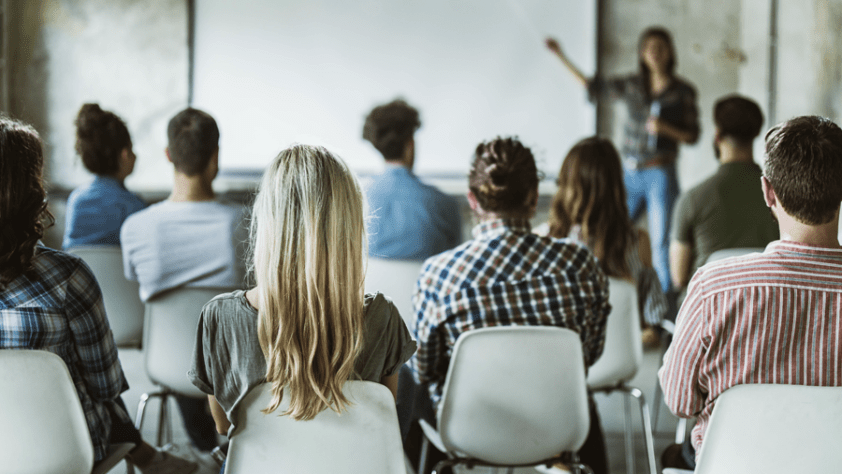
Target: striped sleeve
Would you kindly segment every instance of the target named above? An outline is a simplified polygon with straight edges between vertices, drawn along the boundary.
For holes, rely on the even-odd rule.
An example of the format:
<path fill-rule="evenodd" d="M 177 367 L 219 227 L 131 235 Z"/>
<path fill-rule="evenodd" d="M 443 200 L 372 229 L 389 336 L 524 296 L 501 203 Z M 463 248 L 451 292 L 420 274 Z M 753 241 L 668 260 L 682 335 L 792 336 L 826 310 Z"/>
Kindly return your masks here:
<path fill-rule="evenodd" d="M 671 344 L 664 357 L 663 365 L 658 374 L 664 395 L 664 401 L 673 413 L 680 417 L 690 418 L 697 415 L 703 408 L 708 392 L 700 378 L 701 365 L 711 341 L 706 336 L 706 303 L 703 282 L 703 272 L 699 271 L 690 282 L 686 298 L 676 319 L 676 331 Z"/>

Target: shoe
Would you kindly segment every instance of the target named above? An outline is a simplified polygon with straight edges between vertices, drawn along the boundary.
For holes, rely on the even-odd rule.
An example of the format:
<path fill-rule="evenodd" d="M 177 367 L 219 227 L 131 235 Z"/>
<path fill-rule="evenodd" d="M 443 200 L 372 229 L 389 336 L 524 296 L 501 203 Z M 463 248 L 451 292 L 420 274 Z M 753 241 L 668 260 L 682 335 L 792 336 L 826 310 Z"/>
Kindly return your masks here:
<path fill-rule="evenodd" d="M 161 458 L 151 463 L 143 468 L 139 468 L 142 474 L 190 474 L 195 472 L 198 467 L 197 463 L 180 458 L 165 451 L 161 451 Z"/>
<path fill-rule="evenodd" d="M 545 474 L 566 474 L 571 472 L 567 466 L 561 463 L 557 463 L 552 466 L 548 468 L 544 465 L 535 466 L 534 469 L 536 471 Z"/>

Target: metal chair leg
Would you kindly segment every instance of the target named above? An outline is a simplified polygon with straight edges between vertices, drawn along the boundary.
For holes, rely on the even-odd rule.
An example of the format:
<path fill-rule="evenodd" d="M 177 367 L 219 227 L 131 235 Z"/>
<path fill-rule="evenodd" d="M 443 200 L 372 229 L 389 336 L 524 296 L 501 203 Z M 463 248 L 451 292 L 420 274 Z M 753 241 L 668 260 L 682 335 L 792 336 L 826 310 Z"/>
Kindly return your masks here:
<path fill-rule="evenodd" d="M 649 408 L 645 400 L 644 394 L 638 388 L 631 388 L 628 393 L 632 396 L 638 399 L 640 406 L 641 419 L 644 432 L 644 437 L 647 453 L 650 471 L 651 474 L 657 474 L 657 469 L 654 451 L 654 442 L 652 428 L 650 420 L 650 415 Z"/>
<path fill-rule="evenodd" d="M 418 474 L 425 474 L 426 470 L 427 458 L 429 450 L 430 442 L 425 435 L 422 434 L 422 443 L 418 467 Z"/>
<path fill-rule="evenodd" d="M 676 429 L 675 442 L 677 444 L 683 444 L 686 438 L 687 420 L 686 418 L 679 418 Z"/>
<path fill-rule="evenodd" d="M 634 450 L 634 442 L 632 430 L 631 403 L 627 391 L 624 397 L 624 430 L 625 448 L 626 460 L 627 474 L 635 474 L 636 462 Z"/>
<path fill-rule="evenodd" d="M 151 395 L 145 393 L 141 395 L 137 411 L 135 427 L 140 431 L 142 427 L 143 419 L 146 405 Z"/>
<path fill-rule="evenodd" d="M 166 421 L 168 417 L 167 399 L 167 395 L 161 395 L 161 403 L 159 413 L 158 428 L 157 432 L 156 445 L 159 447 L 164 446 L 165 433 L 166 427 Z"/>

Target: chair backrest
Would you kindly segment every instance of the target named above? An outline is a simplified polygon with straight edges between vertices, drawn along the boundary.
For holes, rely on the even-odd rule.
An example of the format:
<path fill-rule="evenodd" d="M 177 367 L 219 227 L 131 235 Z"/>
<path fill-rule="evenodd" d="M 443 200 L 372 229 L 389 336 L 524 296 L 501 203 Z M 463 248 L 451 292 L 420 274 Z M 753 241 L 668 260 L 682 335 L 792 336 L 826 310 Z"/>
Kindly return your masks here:
<path fill-rule="evenodd" d="M 0 473 L 19 474 L 41 474 L 46 473 L 89 474 L 94 463 L 94 452 L 84 413 L 72 380 L 64 361 L 52 352 L 31 350 L 7 350 L 0 350 L 0 419 L 2 423 L 0 430 L 0 443 L 3 453 L 0 463 Z"/>
<path fill-rule="evenodd" d="M 717 250 L 710 255 L 706 261 L 708 263 L 727 258 L 745 255 L 752 253 L 761 253 L 765 251 L 764 247 L 748 247 L 744 248 L 734 248 Z"/>
<path fill-rule="evenodd" d="M 838 447 L 842 436 L 842 387 L 822 387 L 764 384 L 747 384 L 733 387 L 722 393 L 717 399 L 700 453 L 696 474 L 732 472 L 761 472 L 765 474 L 816 473 L 838 472 L 842 463 L 842 450 Z"/>
<path fill-rule="evenodd" d="M 385 386 L 373 382 L 347 381 L 342 390 L 353 404 L 340 415 L 327 408 L 312 420 L 296 421 L 287 416 L 278 416 L 288 408 L 289 397 L 285 396 L 279 408 L 268 415 L 261 412 L 271 401 L 270 384 L 263 384 L 250 391 L 237 410 L 236 430 L 232 435 L 226 463 L 226 474 L 239 473 L 280 472 L 320 474 L 362 473 L 373 474 L 406 474 L 394 398 Z"/>
<path fill-rule="evenodd" d="M 415 316 L 413 312 L 411 299 L 413 291 L 423 265 L 423 261 L 407 260 L 391 260 L 369 257 L 365 281 L 365 291 L 371 293 L 378 291 L 389 297 L 394 303 L 410 331 L 414 331 L 415 323 Z"/>
<path fill-rule="evenodd" d="M 102 291 L 106 313 L 117 345 L 121 347 L 136 347 L 140 346 L 143 329 L 144 306 L 139 297 L 139 286 L 136 282 L 125 279 L 121 248 L 112 246 L 71 247 L 68 252 L 78 256 L 86 262 L 93 272 Z"/>
<path fill-rule="evenodd" d="M 601 356 L 588 370 L 587 383 L 593 389 L 607 388 L 632 379 L 637 373 L 642 363 L 643 354 L 637 291 L 635 284 L 630 282 L 612 277 L 608 279 L 610 295 L 609 299 L 612 309 L 607 321 L 606 334 L 603 352 Z"/>
<path fill-rule="evenodd" d="M 202 288 L 180 287 L 157 295 L 147 301 L 144 329 L 144 343 L 143 350 L 147 375 L 155 383 L 178 393 L 198 398 L 207 396 L 191 384 L 186 375 L 190 367 L 196 338 L 198 322 L 203 305 L 219 294 L 233 291 L 229 288 Z"/>
<path fill-rule="evenodd" d="M 455 344 L 438 412 L 438 429 L 445 447 L 451 452 L 459 452 L 486 462 L 511 465 L 539 462 L 565 451 L 577 451 L 584 442 L 589 428 L 589 416 L 581 342 L 578 334 L 568 329 L 536 326 L 510 326 L 477 329 L 463 333 Z"/>

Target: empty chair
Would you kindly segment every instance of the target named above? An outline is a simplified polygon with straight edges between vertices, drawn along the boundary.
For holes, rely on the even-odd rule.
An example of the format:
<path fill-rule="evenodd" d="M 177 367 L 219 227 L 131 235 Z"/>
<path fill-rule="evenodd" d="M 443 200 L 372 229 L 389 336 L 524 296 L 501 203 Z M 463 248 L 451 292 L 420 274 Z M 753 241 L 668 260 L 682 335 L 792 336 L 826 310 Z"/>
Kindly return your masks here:
<path fill-rule="evenodd" d="M 271 401 L 270 385 L 264 384 L 250 391 L 238 410 L 236 429 L 232 435 L 225 470 L 225 474 L 272 472 L 280 472 L 320 474 L 364 473 L 369 474 L 405 474 L 405 467 L 394 399 L 388 388 L 375 382 L 347 381 L 342 390 L 352 403 L 341 415 L 327 408 L 310 421 L 296 421 L 282 414 L 288 407 L 290 398 L 286 396 L 277 410 L 267 415 L 261 412 Z"/>
<path fill-rule="evenodd" d="M 839 448 L 839 442 L 842 437 L 842 387 L 822 387 L 768 384 L 747 384 L 733 387 L 727 390 L 717 399 L 699 456 L 695 473 L 702 474 L 730 472 L 741 473 L 788 474 L 796 472 L 813 473 L 838 472 L 842 463 L 842 452 Z"/>
<path fill-rule="evenodd" d="M 402 318 L 411 332 L 415 330 L 415 319 L 412 307 L 412 294 L 424 261 L 404 260 L 392 260 L 369 257 L 368 261 L 365 282 L 365 292 L 370 293 L 378 291 L 389 297 L 400 312 Z"/>
<path fill-rule="evenodd" d="M 655 461 L 653 437 L 649 409 L 641 390 L 627 385 L 628 381 L 635 377 L 641 365 L 643 356 L 638 301 L 636 286 L 630 282 L 615 278 L 609 278 L 611 312 L 608 318 L 603 355 L 589 368 L 587 382 L 592 391 L 609 393 L 616 390 L 625 394 L 625 435 L 627 472 L 631 474 L 635 473 L 634 439 L 632 428 L 630 397 L 636 398 L 639 405 L 644 435 L 644 440 L 651 474 L 658 472 Z"/>
<path fill-rule="evenodd" d="M 94 451 L 84 412 L 69 372 L 63 360 L 52 352 L 32 350 L 0 350 L 0 417 L 3 427 L 0 431 L 0 444 L 3 450 L 0 474 L 36 474 L 53 473 L 74 474 L 105 473 L 125 457 L 135 445 L 130 443 L 112 446 L 107 457 L 94 466 Z"/>
<path fill-rule="evenodd" d="M 477 329 L 463 334 L 455 344 L 437 414 L 437 430 L 424 421 L 419 421 L 425 435 L 422 448 L 420 472 L 424 472 L 423 464 L 430 441 L 450 458 L 437 466 L 465 463 L 494 466 L 528 466 L 556 462 L 562 452 L 575 453 L 585 441 L 589 428 L 588 402 L 581 342 L 578 334 L 568 329 L 538 326 L 510 326 Z"/>
<path fill-rule="evenodd" d="M 70 248 L 68 252 L 82 258 L 91 269 L 99 284 L 102 292 L 106 312 L 116 344 L 120 347 L 140 347 L 143 330 L 144 306 L 139 297 L 139 286 L 137 282 L 127 280 L 125 277 L 121 249 L 117 246 L 91 246 Z"/>
<path fill-rule="evenodd" d="M 144 345 L 143 349 L 146 373 L 152 382 L 161 387 L 161 391 L 143 394 L 139 402 L 136 425 L 139 430 L 142 426 L 146 403 L 153 397 L 161 398 L 161 404 L 157 440 L 159 446 L 172 441 L 172 431 L 167 402 L 170 396 L 175 394 L 204 399 L 208 396 L 196 388 L 186 376 L 191 364 L 199 318 L 203 305 L 219 294 L 233 291 L 229 288 L 202 288 L 180 287 L 155 296 L 147 301 L 144 328 Z"/>

